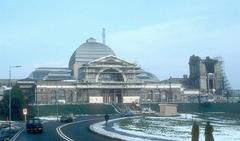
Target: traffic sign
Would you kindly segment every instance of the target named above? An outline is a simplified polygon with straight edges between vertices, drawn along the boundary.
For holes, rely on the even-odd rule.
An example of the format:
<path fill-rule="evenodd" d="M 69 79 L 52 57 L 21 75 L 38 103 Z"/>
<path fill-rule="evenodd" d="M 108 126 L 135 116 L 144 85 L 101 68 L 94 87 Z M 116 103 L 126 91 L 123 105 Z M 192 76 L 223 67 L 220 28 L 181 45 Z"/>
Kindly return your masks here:
<path fill-rule="evenodd" d="M 26 115 L 27 115 L 27 108 L 23 108 L 23 114 Z"/>

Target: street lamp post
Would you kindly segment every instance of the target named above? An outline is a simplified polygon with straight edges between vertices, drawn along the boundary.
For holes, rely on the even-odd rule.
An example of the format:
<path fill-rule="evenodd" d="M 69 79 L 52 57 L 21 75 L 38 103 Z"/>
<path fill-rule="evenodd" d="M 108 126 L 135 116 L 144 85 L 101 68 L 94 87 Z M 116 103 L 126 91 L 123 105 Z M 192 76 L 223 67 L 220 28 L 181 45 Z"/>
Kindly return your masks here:
<path fill-rule="evenodd" d="M 57 117 L 57 121 L 59 121 L 59 99 L 58 101 L 59 96 L 58 98 L 59 91 L 57 91 L 58 89 L 58 84 L 56 81 L 56 88 L 55 92 L 56 104 L 55 102 L 56 106 Z"/>
<path fill-rule="evenodd" d="M 173 98 L 172 93 L 172 84 L 171 80 L 172 82 L 172 77 L 170 75 L 169 82 L 169 91 L 168 104 L 170 101 L 171 103 Z"/>
<path fill-rule="evenodd" d="M 18 66 L 10 66 L 9 69 L 9 89 L 10 87 L 9 92 L 9 130 L 11 130 L 11 88 L 12 90 L 11 86 L 12 88 L 11 81 L 11 72 L 12 68 L 18 68 L 23 66 L 20 65 L 16 65 Z"/>
<path fill-rule="evenodd" d="M 57 121 L 59 121 L 59 106 L 58 93 L 57 93 L 56 97 L 57 95 Z"/>
<path fill-rule="evenodd" d="M 37 88 L 38 83 L 39 82 L 35 81 L 34 93 L 35 99 L 35 103 L 37 107 L 37 111 L 34 112 L 37 112 L 37 117 L 39 117 L 39 102 Z"/>

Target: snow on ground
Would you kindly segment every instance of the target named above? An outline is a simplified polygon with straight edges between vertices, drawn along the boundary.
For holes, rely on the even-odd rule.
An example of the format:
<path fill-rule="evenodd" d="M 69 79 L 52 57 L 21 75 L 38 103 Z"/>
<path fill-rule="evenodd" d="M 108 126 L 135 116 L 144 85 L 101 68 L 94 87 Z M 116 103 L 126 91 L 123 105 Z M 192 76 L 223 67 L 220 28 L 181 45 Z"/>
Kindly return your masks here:
<path fill-rule="evenodd" d="M 47 120 L 48 121 L 57 120 L 57 116 L 41 116 L 43 117 L 38 117 L 42 120 Z M 59 116 L 59 118 L 60 118 L 60 117 Z"/>
<path fill-rule="evenodd" d="M 48 120 L 46 121 L 53 120 L 57 120 L 57 116 L 40 116 L 39 118 L 42 120 Z M 74 118 L 81 116 L 100 116 L 104 117 L 104 114 L 79 114 L 81 115 L 76 114 L 75 116 L 74 114 Z M 59 119 L 61 116 L 58 116 Z"/>
<path fill-rule="evenodd" d="M 25 122 L 19 121 L 12 121 L 11 124 L 12 129 L 16 129 L 14 128 L 18 129 L 22 127 L 24 123 Z M 9 128 L 6 126 L 9 126 L 9 122 L 7 121 L 0 121 L 0 127 L 5 126 L 3 127 Z"/>
<path fill-rule="evenodd" d="M 55 120 L 57 120 L 57 116 L 40 116 L 39 118 L 42 120 L 50 121 Z M 94 116 L 92 115 L 97 116 L 105 116 L 102 114 L 82 114 L 80 115 L 74 115 L 74 119 L 80 116 Z M 61 116 L 58 116 L 59 120 Z"/>
<path fill-rule="evenodd" d="M 10 137 L 10 138 L 14 136 L 14 134 L 18 132 L 24 125 L 24 122 L 14 121 L 12 121 L 11 126 L 11 130 L 9 130 L 9 122 L 5 121 L 0 121 L 0 136 L 1 138 L 6 137 Z"/>
<path fill-rule="evenodd" d="M 22 128 L 23 125 L 22 124 L 20 125 L 13 125 L 11 126 L 11 130 L 17 131 Z M 8 127 L 1 129 L 0 132 L 2 132 L 9 131 L 9 127 Z"/>
<path fill-rule="evenodd" d="M 210 117 L 207 118 L 196 115 L 186 114 L 181 114 L 180 116 L 176 117 L 143 117 L 132 119 L 122 120 L 122 125 L 118 122 L 113 125 L 113 128 L 117 131 L 128 133 L 139 136 L 148 137 L 152 137 L 172 140 L 181 141 L 190 141 L 191 139 L 191 133 L 192 121 L 193 119 L 197 121 L 200 127 L 200 141 L 204 141 L 204 130 L 206 122 L 206 121 L 210 120 L 214 128 L 214 132 L 213 133 L 216 141 L 239 141 L 240 139 L 239 132 L 240 128 L 240 124 L 239 120 L 229 119 L 218 118 L 218 116 Z"/>
<path fill-rule="evenodd" d="M 149 134 L 152 133 L 160 132 L 162 131 L 157 131 L 156 129 L 154 130 L 150 129 L 144 130 L 148 133 L 146 133 L 143 131 L 139 131 L 139 129 L 137 128 L 125 129 L 121 128 L 118 123 L 116 123 L 113 128 L 117 131 L 119 131 L 127 133 L 138 136 L 142 136 L 143 138 L 145 137 L 149 137 L 163 139 L 173 140 L 180 141 L 187 141 L 190 136 L 188 136 L 185 134 L 181 134 L 177 135 L 174 133 L 169 133 L 160 135 L 156 134 L 155 135 L 153 134 Z M 182 130 L 187 130 L 187 128 L 182 127 Z M 175 128 L 176 130 L 180 130 L 180 127 L 179 129 Z"/>
<path fill-rule="evenodd" d="M 133 137 L 126 136 L 113 132 L 107 131 L 103 128 L 105 128 L 105 121 L 104 121 L 102 122 L 101 122 L 90 125 L 90 130 L 99 134 L 101 134 L 105 136 L 111 137 L 111 138 L 124 140 L 129 141 L 151 141 L 143 138 Z M 124 119 L 126 118 L 122 118 L 120 119 L 116 119 L 108 121 L 111 122 L 117 121 L 123 119 Z"/>
<path fill-rule="evenodd" d="M 147 138 L 145 137 L 154 138 L 163 139 L 163 138 L 157 135 L 151 135 L 143 132 L 139 132 L 136 130 L 125 130 L 120 127 L 116 122 L 113 127 L 116 131 L 119 131 L 127 133 L 133 135 L 140 136 L 142 138 Z"/>

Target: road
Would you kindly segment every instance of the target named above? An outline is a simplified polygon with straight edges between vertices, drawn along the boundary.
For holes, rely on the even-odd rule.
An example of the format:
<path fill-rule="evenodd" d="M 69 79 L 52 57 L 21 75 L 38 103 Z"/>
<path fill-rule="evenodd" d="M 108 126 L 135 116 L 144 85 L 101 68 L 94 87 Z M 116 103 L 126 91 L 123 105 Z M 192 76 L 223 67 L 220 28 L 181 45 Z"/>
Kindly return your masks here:
<path fill-rule="evenodd" d="M 91 132 L 89 129 L 90 124 L 98 122 L 104 120 L 103 116 L 84 116 L 75 120 L 73 123 L 67 124 L 60 123 L 56 121 L 48 121 L 43 124 L 44 126 L 44 130 L 42 134 L 28 134 L 25 130 L 19 135 L 15 141 L 113 141 L 113 139 L 102 136 Z M 59 127 L 63 127 L 60 129 L 61 133 L 59 133 L 59 130 L 55 130 L 61 128 Z M 66 135 L 67 137 L 64 136 Z"/>

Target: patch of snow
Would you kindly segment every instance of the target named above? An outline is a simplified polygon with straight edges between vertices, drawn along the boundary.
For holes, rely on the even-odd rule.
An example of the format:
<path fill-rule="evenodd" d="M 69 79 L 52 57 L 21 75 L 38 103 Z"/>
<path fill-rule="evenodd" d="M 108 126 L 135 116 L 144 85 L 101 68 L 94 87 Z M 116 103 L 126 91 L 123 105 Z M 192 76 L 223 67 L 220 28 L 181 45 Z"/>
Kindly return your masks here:
<path fill-rule="evenodd" d="M 47 120 L 48 121 L 53 120 L 57 120 L 57 116 L 41 116 L 43 117 L 38 117 L 42 120 Z"/>
<path fill-rule="evenodd" d="M 101 122 L 90 125 L 90 130 L 99 134 L 101 134 L 105 136 L 107 136 L 111 138 L 124 140 L 129 141 L 151 141 L 144 138 L 133 137 L 127 136 L 126 136 L 113 132 L 107 131 L 103 128 L 105 128 L 105 121 L 104 121 L 102 122 Z M 125 118 L 115 119 L 108 121 L 111 122 L 127 118 L 126 116 Z"/>
<path fill-rule="evenodd" d="M 240 129 L 240 125 L 239 121 L 223 119 L 215 117 L 213 117 L 205 119 L 197 115 L 185 114 L 181 114 L 180 116 L 176 117 L 146 117 L 131 119 L 130 123 L 128 125 L 124 126 L 124 128 L 119 125 L 119 123 L 114 123 L 113 128 L 117 131 L 123 132 L 135 135 L 137 136 L 150 137 L 165 139 L 180 141 L 186 141 L 191 140 L 191 136 L 192 120 L 196 120 L 199 124 L 200 128 L 200 141 L 204 141 L 204 130 L 206 122 L 206 121 L 210 120 L 214 128 L 214 132 L 213 132 L 215 140 L 220 141 L 239 141 L 240 139 L 238 135 L 238 133 Z M 145 124 L 146 125 L 141 125 L 141 124 Z"/>
<path fill-rule="evenodd" d="M 144 139 L 144 138 L 149 137 L 149 138 L 153 138 L 164 139 L 162 138 L 157 135 L 152 135 L 142 132 L 140 132 L 136 130 L 125 130 L 119 127 L 119 126 L 116 122 L 113 127 L 116 131 L 120 131 L 123 132 L 137 136 L 139 136 Z"/>

